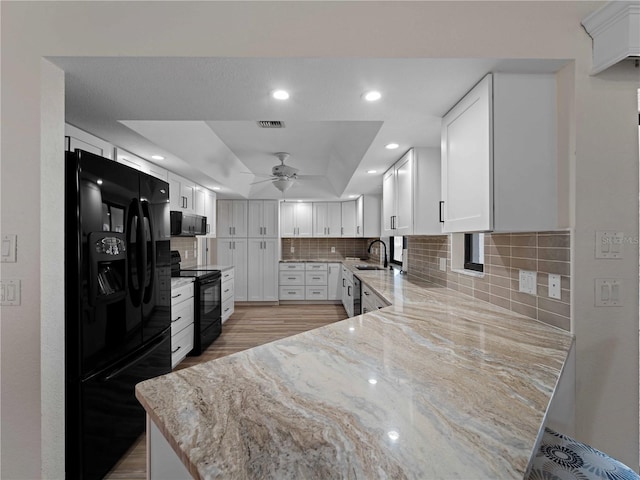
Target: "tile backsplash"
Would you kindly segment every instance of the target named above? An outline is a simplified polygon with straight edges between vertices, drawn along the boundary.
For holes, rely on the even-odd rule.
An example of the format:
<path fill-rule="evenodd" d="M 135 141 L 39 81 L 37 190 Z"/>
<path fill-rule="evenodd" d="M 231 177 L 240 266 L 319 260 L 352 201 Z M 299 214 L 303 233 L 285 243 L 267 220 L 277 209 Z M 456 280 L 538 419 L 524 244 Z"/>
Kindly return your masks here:
<path fill-rule="evenodd" d="M 485 234 L 485 264 L 483 277 L 471 276 L 451 271 L 451 243 L 450 236 L 408 236 L 409 275 L 435 283 L 541 321 L 568 330 L 570 329 L 570 233 L 565 231 L 558 232 L 543 232 L 500 234 Z M 537 272 L 537 295 L 519 292 L 519 270 L 528 270 Z M 549 273 L 561 275 L 561 299 L 557 300 L 548 297 L 548 277 Z M 439 258 L 447 258 L 447 272 L 439 271 Z"/>
<path fill-rule="evenodd" d="M 341 261 L 347 257 L 363 257 L 368 256 L 367 250 L 368 246 L 374 239 L 354 238 L 282 238 L 281 243 L 282 248 L 281 253 L 282 260 L 293 260 L 297 259 L 304 260 L 321 259 Z M 335 252 L 330 251 L 332 247 L 335 247 Z M 293 247 L 294 251 L 290 251 Z"/>
<path fill-rule="evenodd" d="M 171 237 L 170 242 L 171 250 L 179 250 L 181 257 L 181 268 L 189 268 L 197 266 L 197 242 L 194 237 Z"/>

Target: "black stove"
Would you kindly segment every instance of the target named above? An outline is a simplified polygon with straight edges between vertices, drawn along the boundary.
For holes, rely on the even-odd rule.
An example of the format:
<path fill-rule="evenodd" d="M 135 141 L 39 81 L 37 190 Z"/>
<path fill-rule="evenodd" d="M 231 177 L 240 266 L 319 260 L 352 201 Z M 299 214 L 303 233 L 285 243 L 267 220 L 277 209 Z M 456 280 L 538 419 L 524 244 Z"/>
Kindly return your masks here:
<path fill-rule="evenodd" d="M 178 251 L 171 251 L 171 277 L 194 278 L 194 346 L 189 356 L 198 356 L 220 335 L 222 326 L 221 317 L 221 270 L 191 268 L 186 270 L 180 268 L 181 257 Z"/>

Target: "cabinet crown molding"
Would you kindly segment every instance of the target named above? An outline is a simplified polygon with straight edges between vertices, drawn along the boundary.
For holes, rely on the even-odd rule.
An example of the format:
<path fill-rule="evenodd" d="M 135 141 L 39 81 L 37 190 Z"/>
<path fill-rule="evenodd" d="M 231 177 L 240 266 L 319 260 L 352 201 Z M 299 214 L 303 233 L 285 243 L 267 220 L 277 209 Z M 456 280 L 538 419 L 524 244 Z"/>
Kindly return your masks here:
<path fill-rule="evenodd" d="M 591 14 L 582 21 L 582 25 L 593 40 L 593 63 L 592 74 L 594 75 L 603 71 L 622 60 L 640 57 L 640 1 L 611 1 Z"/>

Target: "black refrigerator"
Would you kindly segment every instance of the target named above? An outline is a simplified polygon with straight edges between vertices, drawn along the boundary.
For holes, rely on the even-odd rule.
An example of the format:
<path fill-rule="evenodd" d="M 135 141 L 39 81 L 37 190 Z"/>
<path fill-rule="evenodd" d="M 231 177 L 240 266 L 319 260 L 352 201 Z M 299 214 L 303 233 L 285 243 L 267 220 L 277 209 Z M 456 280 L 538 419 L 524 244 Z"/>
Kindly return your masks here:
<path fill-rule="evenodd" d="M 102 479 L 145 429 L 145 412 L 135 397 L 134 386 L 139 382 L 171 371 L 170 264 L 169 185 L 163 181 L 111 160 L 80 150 L 66 153 L 65 246 L 65 378 L 66 384 L 65 423 L 66 478 Z"/>

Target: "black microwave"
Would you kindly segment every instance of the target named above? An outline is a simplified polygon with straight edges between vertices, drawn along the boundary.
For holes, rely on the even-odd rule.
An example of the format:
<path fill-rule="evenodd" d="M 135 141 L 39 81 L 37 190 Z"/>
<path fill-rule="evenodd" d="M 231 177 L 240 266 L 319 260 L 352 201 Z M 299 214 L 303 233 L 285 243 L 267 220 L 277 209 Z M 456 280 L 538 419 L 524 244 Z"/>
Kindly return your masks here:
<path fill-rule="evenodd" d="M 179 211 L 170 211 L 170 228 L 171 236 L 188 236 L 205 235 L 207 232 L 207 217 L 203 216 L 190 214 Z"/>

